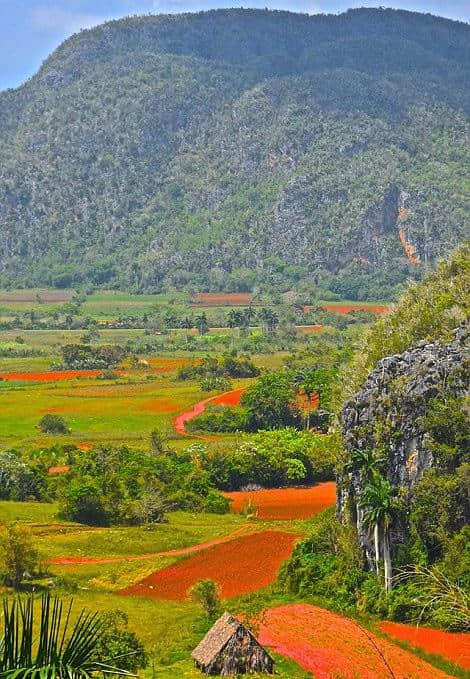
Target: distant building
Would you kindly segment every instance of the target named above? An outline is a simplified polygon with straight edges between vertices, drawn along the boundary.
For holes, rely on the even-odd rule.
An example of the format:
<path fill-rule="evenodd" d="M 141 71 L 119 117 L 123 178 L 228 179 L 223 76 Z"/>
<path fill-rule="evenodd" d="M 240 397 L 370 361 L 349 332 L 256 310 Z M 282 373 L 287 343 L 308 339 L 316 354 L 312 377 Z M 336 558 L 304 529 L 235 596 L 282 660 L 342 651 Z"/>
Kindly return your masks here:
<path fill-rule="evenodd" d="M 192 657 L 197 668 L 206 674 L 227 676 L 260 672 L 274 674 L 274 661 L 267 652 L 258 642 L 248 629 L 238 620 L 226 611 L 216 622 L 192 653 Z"/>

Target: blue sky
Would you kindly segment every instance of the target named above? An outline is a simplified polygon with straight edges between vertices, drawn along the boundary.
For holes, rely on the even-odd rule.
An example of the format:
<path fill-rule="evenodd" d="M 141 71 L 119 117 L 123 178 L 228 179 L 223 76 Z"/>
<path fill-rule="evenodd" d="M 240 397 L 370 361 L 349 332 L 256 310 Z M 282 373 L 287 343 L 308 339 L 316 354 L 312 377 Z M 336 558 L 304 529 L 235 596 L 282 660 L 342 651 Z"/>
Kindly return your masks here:
<path fill-rule="evenodd" d="M 0 0 L 0 90 L 9 87 L 16 87 L 35 72 L 45 57 L 65 38 L 82 28 L 90 27 L 106 20 L 132 14 L 163 13 L 204 10 L 219 7 L 265 7 L 310 13 L 343 11 L 350 7 L 366 6 L 370 7 L 383 6 L 426 12 L 470 23 L 470 0 L 396 0 L 389 2 L 382 0 L 100 0 Z"/>

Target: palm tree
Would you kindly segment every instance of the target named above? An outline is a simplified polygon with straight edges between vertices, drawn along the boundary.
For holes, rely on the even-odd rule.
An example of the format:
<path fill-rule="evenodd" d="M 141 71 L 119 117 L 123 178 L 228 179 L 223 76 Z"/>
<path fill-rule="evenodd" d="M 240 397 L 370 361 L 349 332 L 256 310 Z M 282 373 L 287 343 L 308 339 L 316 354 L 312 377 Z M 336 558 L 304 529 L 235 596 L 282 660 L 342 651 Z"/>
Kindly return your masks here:
<path fill-rule="evenodd" d="M 89 679 L 97 673 L 117 676 L 134 676 L 130 672 L 113 667 L 97 660 L 95 656 L 97 645 L 104 631 L 103 624 L 97 614 L 86 613 L 83 609 L 73 626 L 70 625 L 72 602 L 71 600 L 63 623 L 63 606 L 61 600 L 46 593 L 41 599 L 38 641 L 35 640 L 36 631 L 34 605 L 34 600 L 32 596 L 25 600 L 16 599 L 11 602 L 5 599 L 3 603 L 3 634 L 0 640 L 0 677 L 11 679 Z"/>
<path fill-rule="evenodd" d="M 302 389 L 307 399 L 306 431 L 310 429 L 310 415 L 312 407 L 312 396 L 317 393 L 317 387 L 316 373 L 315 369 L 307 369 L 298 373 L 295 378 L 295 382 L 299 389 Z"/>
<path fill-rule="evenodd" d="M 369 528 L 373 527 L 375 556 L 377 574 L 379 573 L 380 555 L 380 541 L 382 541 L 382 549 L 384 564 L 384 568 L 385 588 L 388 593 L 392 587 L 392 570 L 390 554 L 389 530 L 393 516 L 397 509 L 397 502 L 394 496 L 394 490 L 389 481 L 376 472 L 372 477 L 362 493 L 358 503 L 361 508 L 365 509 L 364 516 L 364 522 Z"/>
<path fill-rule="evenodd" d="M 385 462 L 387 458 L 379 456 L 372 448 L 355 448 L 351 450 L 350 460 L 345 467 L 346 471 L 350 473 L 356 471 L 361 472 L 365 481 L 371 481 L 375 473 L 377 473 Z"/>
<path fill-rule="evenodd" d="M 207 319 L 206 313 L 202 312 L 201 314 L 196 317 L 195 322 L 198 329 L 199 334 L 202 335 L 206 334 L 209 330 L 209 325 Z"/>

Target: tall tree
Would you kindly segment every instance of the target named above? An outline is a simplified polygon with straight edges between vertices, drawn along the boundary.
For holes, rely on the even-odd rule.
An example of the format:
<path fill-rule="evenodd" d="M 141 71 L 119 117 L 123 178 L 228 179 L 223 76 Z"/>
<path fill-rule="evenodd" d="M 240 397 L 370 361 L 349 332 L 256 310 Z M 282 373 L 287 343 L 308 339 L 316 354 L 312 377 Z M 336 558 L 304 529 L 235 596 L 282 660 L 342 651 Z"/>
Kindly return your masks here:
<path fill-rule="evenodd" d="M 380 563 L 380 541 L 382 544 L 382 550 L 384 565 L 384 572 L 385 588 L 388 593 L 392 588 L 392 569 L 390 553 L 389 530 L 393 516 L 398 508 L 392 485 L 378 473 L 374 473 L 371 479 L 365 488 L 359 501 L 359 505 L 365 509 L 364 518 L 366 525 L 373 529 L 374 535 L 374 545 L 377 574 L 379 573 Z"/>

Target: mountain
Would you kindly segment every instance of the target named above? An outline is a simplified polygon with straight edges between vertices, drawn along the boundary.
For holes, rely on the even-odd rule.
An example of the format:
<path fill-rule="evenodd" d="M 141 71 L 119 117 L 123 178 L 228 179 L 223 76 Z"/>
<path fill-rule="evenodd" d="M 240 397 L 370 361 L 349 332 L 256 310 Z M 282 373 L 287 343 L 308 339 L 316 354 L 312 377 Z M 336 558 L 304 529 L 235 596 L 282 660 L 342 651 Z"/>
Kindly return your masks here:
<path fill-rule="evenodd" d="M 280 289 L 310 283 L 349 298 L 392 297 L 407 278 L 416 278 L 467 235 L 465 169 L 468 165 L 470 26 L 428 15 L 384 9 L 358 9 L 339 15 L 302 15 L 285 12 L 235 9 L 182 15 L 130 17 L 78 33 L 63 43 L 24 86 L 0 93 L 0 283 L 7 285 L 97 285 L 153 292 L 170 287 L 241 291 L 268 286 Z"/>

